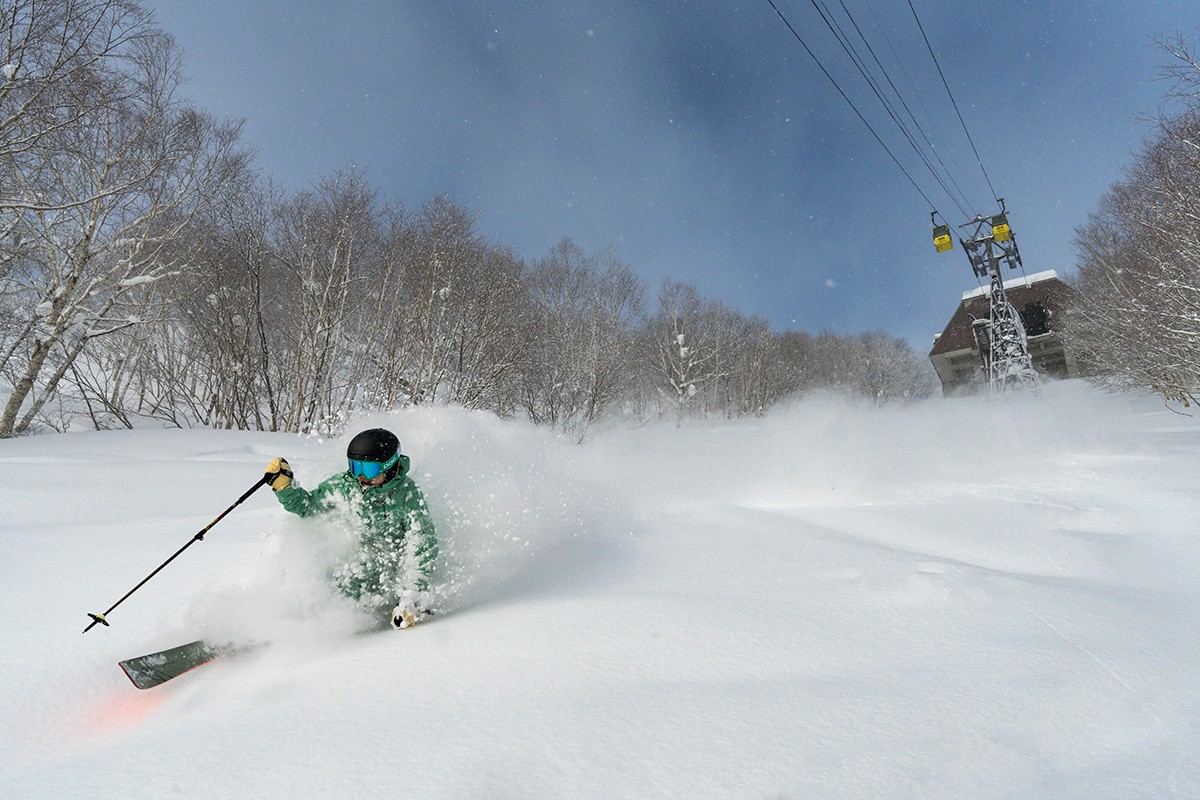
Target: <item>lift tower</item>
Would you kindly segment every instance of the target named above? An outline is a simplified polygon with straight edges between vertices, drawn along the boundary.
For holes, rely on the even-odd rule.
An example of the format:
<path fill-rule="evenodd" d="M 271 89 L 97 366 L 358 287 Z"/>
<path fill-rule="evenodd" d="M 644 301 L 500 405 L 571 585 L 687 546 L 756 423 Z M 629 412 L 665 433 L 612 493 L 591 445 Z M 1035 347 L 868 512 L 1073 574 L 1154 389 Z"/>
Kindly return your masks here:
<path fill-rule="evenodd" d="M 1019 313 L 1008 300 L 1003 285 L 1002 266 L 1015 269 L 1022 265 L 1016 241 L 1007 222 L 1004 200 L 999 198 L 1001 213 L 990 217 L 978 216 L 958 227 L 971 230 L 971 235 L 960 240 L 976 276 L 989 279 L 990 318 L 975 320 L 974 332 L 989 393 L 994 393 L 1023 388 L 1036 388 L 1040 383 L 1028 349 L 1026 332 Z M 934 243 L 939 253 L 952 248 L 948 224 L 934 227 Z"/>

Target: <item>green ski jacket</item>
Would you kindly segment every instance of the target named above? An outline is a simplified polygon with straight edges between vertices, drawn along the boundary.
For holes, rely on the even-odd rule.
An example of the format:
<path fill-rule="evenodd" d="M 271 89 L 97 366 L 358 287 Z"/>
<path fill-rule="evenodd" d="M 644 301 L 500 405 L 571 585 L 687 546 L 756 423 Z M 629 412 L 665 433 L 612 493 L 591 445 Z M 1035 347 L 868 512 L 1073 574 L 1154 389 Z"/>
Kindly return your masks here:
<path fill-rule="evenodd" d="M 275 495 L 286 510 L 304 518 L 337 510 L 346 515 L 357 535 L 357 551 L 330 571 L 330 579 L 342 594 L 363 606 L 391 608 L 405 591 L 427 592 L 438 550 L 435 529 L 420 489 L 408 475 L 411 459 L 401 453 L 396 476 L 382 486 L 363 488 L 348 471 L 333 475 L 309 492 L 294 481 Z"/>

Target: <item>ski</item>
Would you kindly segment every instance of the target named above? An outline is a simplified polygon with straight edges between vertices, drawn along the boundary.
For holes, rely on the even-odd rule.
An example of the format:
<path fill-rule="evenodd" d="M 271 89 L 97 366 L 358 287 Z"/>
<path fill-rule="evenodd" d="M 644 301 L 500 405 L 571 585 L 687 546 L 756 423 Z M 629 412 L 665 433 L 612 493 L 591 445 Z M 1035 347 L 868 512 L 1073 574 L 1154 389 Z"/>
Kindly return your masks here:
<path fill-rule="evenodd" d="M 197 640 L 179 646 L 120 661 L 119 666 L 136 688 L 143 690 L 153 688 L 221 657 L 243 654 L 266 646 L 268 642 L 215 643 L 203 640 Z M 390 624 L 385 622 L 379 627 L 359 631 L 356 635 L 374 635 L 391 629 Z M 433 612 L 425 612 L 419 625 L 425 625 L 434 616 Z"/>
<path fill-rule="evenodd" d="M 153 688 L 212 661 L 218 657 L 253 649 L 253 645 L 240 646 L 236 645 L 216 645 L 200 639 L 183 645 L 121 661 L 118 664 L 134 686 L 141 690 Z"/>

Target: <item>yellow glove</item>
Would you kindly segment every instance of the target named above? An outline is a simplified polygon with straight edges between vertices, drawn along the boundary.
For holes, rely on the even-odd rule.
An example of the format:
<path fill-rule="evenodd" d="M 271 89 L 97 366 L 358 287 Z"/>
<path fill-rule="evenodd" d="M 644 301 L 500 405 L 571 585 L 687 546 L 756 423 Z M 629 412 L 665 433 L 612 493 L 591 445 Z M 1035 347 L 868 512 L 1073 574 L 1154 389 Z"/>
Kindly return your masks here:
<path fill-rule="evenodd" d="M 264 471 L 267 481 L 273 490 L 277 492 L 289 486 L 292 482 L 293 473 L 287 461 L 281 457 L 277 457 L 268 465 Z"/>
<path fill-rule="evenodd" d="M 424 606 L 413 591 L 407 591 L 401 597 L 400 602 L 396 603 L 396 607 L 391 609 L 391 626 L 402 631 L 406 628 L 412 627 L 432 613 L 425 610 Z"/>
<path fill-rule="evenodd" d="M 397 629 L 406 629 L 415 625 L 420 618 L 417 615 L 414 610 L 404 605 L 398 605 L 392 610 L 391 621 L 392 626 Z"/>

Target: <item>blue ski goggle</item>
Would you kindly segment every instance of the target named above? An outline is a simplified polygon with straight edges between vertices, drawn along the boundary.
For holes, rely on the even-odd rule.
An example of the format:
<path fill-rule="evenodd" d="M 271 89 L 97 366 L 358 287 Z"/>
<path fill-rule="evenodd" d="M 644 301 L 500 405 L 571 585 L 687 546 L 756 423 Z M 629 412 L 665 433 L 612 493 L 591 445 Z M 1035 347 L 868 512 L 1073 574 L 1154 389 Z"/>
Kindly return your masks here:
<path fill-rule="evenodd" d="M 350 473 L 356 478 L 360 477 L 372 480 L 390 469 L 397 464 L 400 455 L 399 451 L 385 462 L 372 461 L 349 458 L 348 460 Z"/>

